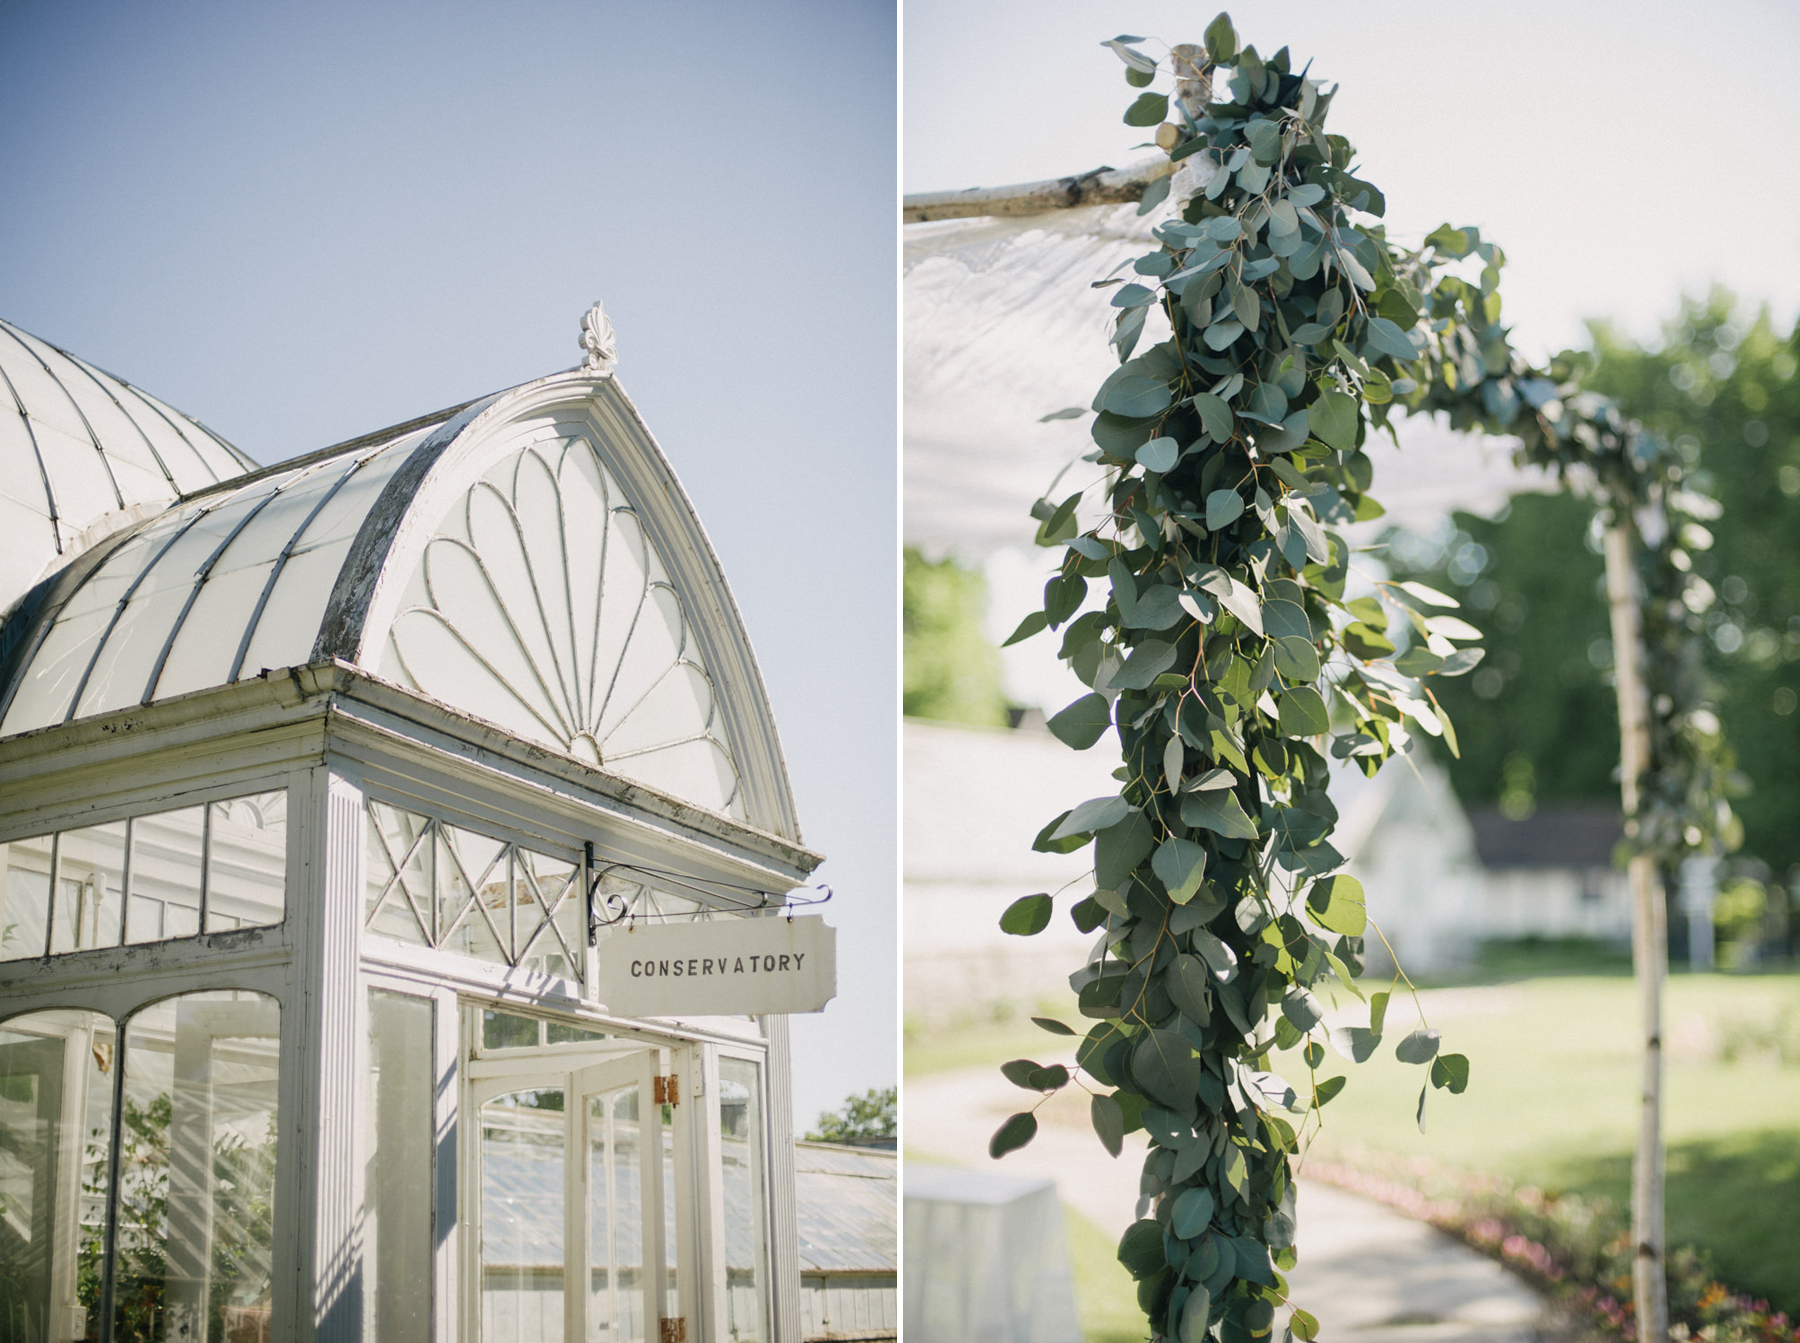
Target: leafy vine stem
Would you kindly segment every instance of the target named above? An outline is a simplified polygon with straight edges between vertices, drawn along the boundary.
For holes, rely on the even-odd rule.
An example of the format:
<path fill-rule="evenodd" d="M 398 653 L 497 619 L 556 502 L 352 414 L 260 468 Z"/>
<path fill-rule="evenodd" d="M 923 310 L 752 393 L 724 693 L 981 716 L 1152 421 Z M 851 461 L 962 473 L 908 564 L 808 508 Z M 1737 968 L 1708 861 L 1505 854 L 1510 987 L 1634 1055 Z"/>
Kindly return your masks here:
<path fill-rule="evenodd" d="M 1387 239 L 1382 193 L 1354 172 L 1352 144 L 1324 129 L 1333 94 L 1280 51 L 1265 60 L 1219 15 L 1203 45 L 1174 48 L 1177 95 L 1140 93 L 1124 120 L 1154 131 L 1176 169 L 1144 192 L 1141 215 L 1182 191 L 1130 277 L 1109 278 L 1118 363 L 1091 405 L 1099 485 L 1035 505 L 1039 544 L 1065 550 L 1043 600 L 1007 642 L 1061 630 L 1060 654 L 1090 689 L 1048 724 L 1067 745 L 1086 750 L 1115 728 L 1123 755 L 1120 793 L 1086 801 L 1049 821 L 1034 847 L 1063 853 L 1094 844 L 1094 891 L 1069 909 L 1077 928 L 1100 937 L 1070 981 L 1088 1029 L 1036 1017 L 1051 1035 L 1077 1037 L 1074 1066 L 1015 1059 L 1001 1071 L 1042 1101 L 1072 1082 L 1089 1092 L 1093 1128 L 1113 1156 L 1139 1127 L 1149 1134 L 1138 1218 L 1119 1244 L 1154 1336 L 1252 1343 L 1270 1336 L 1296 1258 L 1293 1165 L 1345 1078 L 1317 1078 L 1327 1046 L 1360 1063 L 1382 1043 L 1392 990 L 1363 992 L 1364 893 L 1329 838 L 1338 817 L 1327 790 L 1333 766 L 1373 772 L 1426 735 L 1456 743 L 1429 679 L 1468 673 L 1483 656 L 1451 597 L 1416 582 L 1374 581 L 1370 595 L 1350 596 L 1349 523 L 1379 518 L 1365 442 L 1401 414 L 1443 413 L 1454 427 L 1512 436 L 1520 459 L 1550 468 L 1632 529 L 1646 632 L 1653 751 L 1628 840 L 1664 862 L 1732 838 L 1724 756 L 1701 652 L 1709 592 L 1687 554 L 1715 509 L 1685 460 L 1580 387 L 1582 361 L 1568 354 L 1537 370 L 1512 349 L 1500 318 L 1501 251 L 1470 228 L 1441 227 L 1411 250 Z M 1425 1069 L 1417 1122 L 1432 1088 L 1463 1092 L 1469 1060 L 1445 1051 L 1421 1013 L 1394 1052 Z M 1110 40 L 1133 87 L 1148 89 L 1162 68 L 1137 36 Z M 1001 928 L 1025 936 L 1048 927 L 1056 901 L 1046 893 L 1014 902 Z M 1368 1025 L 1327 1029 L 1320 995 L 1338 991 L 1368 1002 Z M 996 1158 L 1032 1140 L 1037 1106 L 1009 1117 L 989 1144 Z M 1299 1048 L 1309 1078 L 1302 1093 L 1269 1070 L 1270 1053 Z M 1287 1332 L 1311 1340 L 1318 1321 L 1296 1307 Z M 1138 353 L 1153 312 L 1168 334 Z"/>

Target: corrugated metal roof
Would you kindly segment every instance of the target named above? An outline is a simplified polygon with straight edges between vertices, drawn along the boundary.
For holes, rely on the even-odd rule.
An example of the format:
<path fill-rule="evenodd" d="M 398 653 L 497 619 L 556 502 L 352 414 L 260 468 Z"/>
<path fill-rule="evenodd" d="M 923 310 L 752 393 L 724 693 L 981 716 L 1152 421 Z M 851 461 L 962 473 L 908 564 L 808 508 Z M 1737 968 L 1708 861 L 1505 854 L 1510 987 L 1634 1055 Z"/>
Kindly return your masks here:
<path fill-rule="evenodd" d="M 897 1268 L 897 1162 L 895 1153 L 826 1144 L 796 1143 L 795 1158 L 801 1271 L 846 1271 L 896 1272 Z"/>
<path fill-rule="evenodd" d="M 797 1143 L 795 1153 L 801 1271 L 897 1271 L 897 1163 L 894 1154 L 825 1144 Z M 560 1137 L 561 1115 L 555 1115 L 538 1144 L 527 1141 L 491 1143 L 483 1151 L 484 1200 L 490 1225 L 484 1230 L 484 1243 L 496 1252 L 489 1258 L 519 1265 L 552 1265 L 562 1261 L 564 1168 Z M 752 1246 L 748 1208 L 740 1201 L 726 1202 L 726 1253 L 730 1265 L 748 1265 Z M 627 1204 L 618 1211 L 623 1228 L 640 1225 L 636 1192 L 627 1181 Z"/>

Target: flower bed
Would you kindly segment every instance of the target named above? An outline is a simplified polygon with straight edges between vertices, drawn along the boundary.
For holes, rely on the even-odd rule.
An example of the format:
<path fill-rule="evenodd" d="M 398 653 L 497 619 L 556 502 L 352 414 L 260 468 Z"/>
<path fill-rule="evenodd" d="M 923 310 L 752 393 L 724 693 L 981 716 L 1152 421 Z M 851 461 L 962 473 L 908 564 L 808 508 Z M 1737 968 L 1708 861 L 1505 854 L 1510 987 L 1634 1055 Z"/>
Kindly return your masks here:
<path fill-rule="evenodd" d="M 1636 1339 L 1628 1216 L 1607 1199 L 1549 1192 L 1490 1176 L 1453 1170 L 1427 1160 L 1359 1153 L 1355 1165 L 1308 1159 L 1300 1174 L 1377 1200 L 1460 1239 L 1553 1294 L 1562 1303 L 1588 1315 L 1601 1336 Z M 1782 1312 L 1771 1312 L 1768 1303 L 1736 1294 L 1714 1279 L 1704 1254 L 1685 1245 L 1669 1252 L 1667 1267 L 1671 1338 L 1706 1343 L 1800 1343 L 1800 1329 Z"/>

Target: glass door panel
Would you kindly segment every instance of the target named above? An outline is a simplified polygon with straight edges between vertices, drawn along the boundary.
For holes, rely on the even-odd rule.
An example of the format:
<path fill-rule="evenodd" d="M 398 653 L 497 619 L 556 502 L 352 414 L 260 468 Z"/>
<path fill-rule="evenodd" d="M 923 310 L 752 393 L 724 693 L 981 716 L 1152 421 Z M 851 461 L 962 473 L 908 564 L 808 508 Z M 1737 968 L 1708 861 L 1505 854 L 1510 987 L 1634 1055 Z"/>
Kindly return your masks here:
<path fill-rule="evenodd" d="M 667 1106 L 653 1100 L 658 1050 L 641 1049 L 589 1067 L 526 1072 L 507 1059 L 505 1074 L 477 1079 L 471 1096 L 480 1116 L 477 1242 L 479 1343 L 660 1343 L 660 1320 L 679 1316 L 673 1173 L 674 1147 Z"/>
<path fill-rule="evenodd" d="M 560 1085 L 506 1091 L 480 1104 L 480 1314 L 482 1343 L 565 1343 L 565 1191 L 568 1161 L 566 1090 Z"/>
<path fill-rule="evenodd" d="M 645 1050 L 626 1059 L 585 1069 L 574 1076 L 584 1109 L 584 1181 L 588 1208 L 584 1231 L 587 1291 L 581 1337 L 584 1343 L 656 1343 L 658 1311 L 649 1289 L 671 1261 L 655 1253 L 666 1206 L 654 1174 L 646 1181 L 646 1153 L 654 1153 L 661 1128 L 660 1108 L 645 1101 L 652 1094 L 655 1052 Z"/>

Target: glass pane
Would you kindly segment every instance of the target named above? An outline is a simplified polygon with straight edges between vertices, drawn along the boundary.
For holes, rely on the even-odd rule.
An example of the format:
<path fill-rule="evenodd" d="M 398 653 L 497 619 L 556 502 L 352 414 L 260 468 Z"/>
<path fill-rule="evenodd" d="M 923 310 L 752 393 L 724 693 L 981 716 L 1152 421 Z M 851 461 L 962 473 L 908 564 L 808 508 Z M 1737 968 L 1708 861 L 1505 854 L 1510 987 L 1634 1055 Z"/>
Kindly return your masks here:
<path fill-rule="evenodd" d="M 142 943 L 195 935 L 198 931 L 205 808 L 199 806 L 132 819 L 130 875 L 124 940 L 128 943 Z"/>
<path fill-rule="evenodd" d="M 440 947 L 503 964 L 510 964 L 512 941 L 506 845 L 501 841 L 441 823 L 436 827 L 439 836 L 437 881 L 440 906 Z"/>
<path fill-rule="evenodd" d="M 559 1088 L 518 1091 L 498 1097 L 481 1106 L 481 1337 L 484 1343 L 562 1343 L 564 1336 L 564 1202 L 566 1182 L 564 1092 Z"/>
<path fill-rule="evenodd" d="M 135 1014 L 127 1026 L 114 1308 L 114 1339 L 119 1343 L 189 1343 L 202 1339 L 265 1338 L 271 1326 L 273 1207 L 279 1054 L 279 1006 L 263 994 L 228 991 L 192 994 L 158 1003 Z"/>
<path fill-rule="evenodd" d="M 609 1102 L 612 1121 L 609 1192 L 613 1276 L 615 1288 L 611 1318 L 617 1330 L 620 1343 L 641 1343 L 645 1336 L 643 1241 L 643 1178 L 638 1087 L 634 1086 L 614 1094 Z"/>
<path fill-rule="evenodd" d="M 285 789 L 212 803 L 208 840 L 206 931 L 210 933 L 241 927 L 279 924 L 284 919 L 287 840 Z"/>
<path fill-rule="evenodd" d="M 546 1023 L 546 1044 L 567 1043 L 583 1043 L 603 1040 L 607 1038 L 603 1032 L 588 1030 L 552 1021 Z"/>
<path fill-rule="evenodd" d="M 372 800 L 367 808 L 366 925 L 370 932 L 414 943 L 428 943 L 432 917 L 432 855 L 431 823 L 424 818 Z"/>
<path fill-rule="evenodd" d="M 385 1343 L 428 1343 L 431 1322 L 433 1153 L 435 1133 L 433 1109 L 433 1001 L 375 990 L 370 992 L 368 1103 L 365 1108 L 366 1141 L 364 1261 L 365 1303 L 364 1337 Z"/>
<path fill-rule="evenodd" d="M 763 1122 L 758 1064 L 741 1060 L 720 1058 L 720 1110 L 727 1286 L 726 1311 L 727 1336 L 732 1339 L 764 1341 L 767 1285 L 763 1187 Z"/>
<path fill-rule="evenodd" d="M 675 1192 L 673 1110 L 671 1106 L 653 1107 L 652 1128 L 660 1131 L 660 1138 L 653 1137 L 660 1148 L 660 1161 L 662 1184 L 662 1215 L 664 1235 L 665 1286 L 662 1313 L 664 1318 L 675 1319 L 681 1316 L 678 1288 L 678 1216 Z"/>
<path fill-rule="evenodd" d="M 48 934 L 53 837 L 47 835 L 0 844 L 0 869 L 5 876 L 0 890 L 0 961 L 40 957 L 46 954 Z"/>
<path fill-rule="evenodd" d="M 13 1019 L 0 1028 L 0 1338 L 84 1340 L 98 1338 L 98 1298 L 102 1261 L 115 1057 L 115 1029 L 107 1017 L 79 1011 L 53 1011 Z"/>
<path fill-rule="evenodd" d="M 127 826 L 126 821 L 62 832 L 60 836 L 57 892 L 58 896 L 51 932 L 52 953 L 119 945 Z"/>
<path fill-rule="evenodd" d="M 519 848 L 515 852 L 515 906 L 522 953 L 520 964 L 540 972 L 566 978 L 579 978 L 583 959 L 580 949 L 586 945 L 581 910 L 582 884 L 577 865 Z"/>
<path fill-rule="evenodd" d="M 534 1018 L 487 1009 L 483 1013 L 483 1049 L 498 1049 L 536 1047 L 539 1043 L 539 1022 Z"/>

